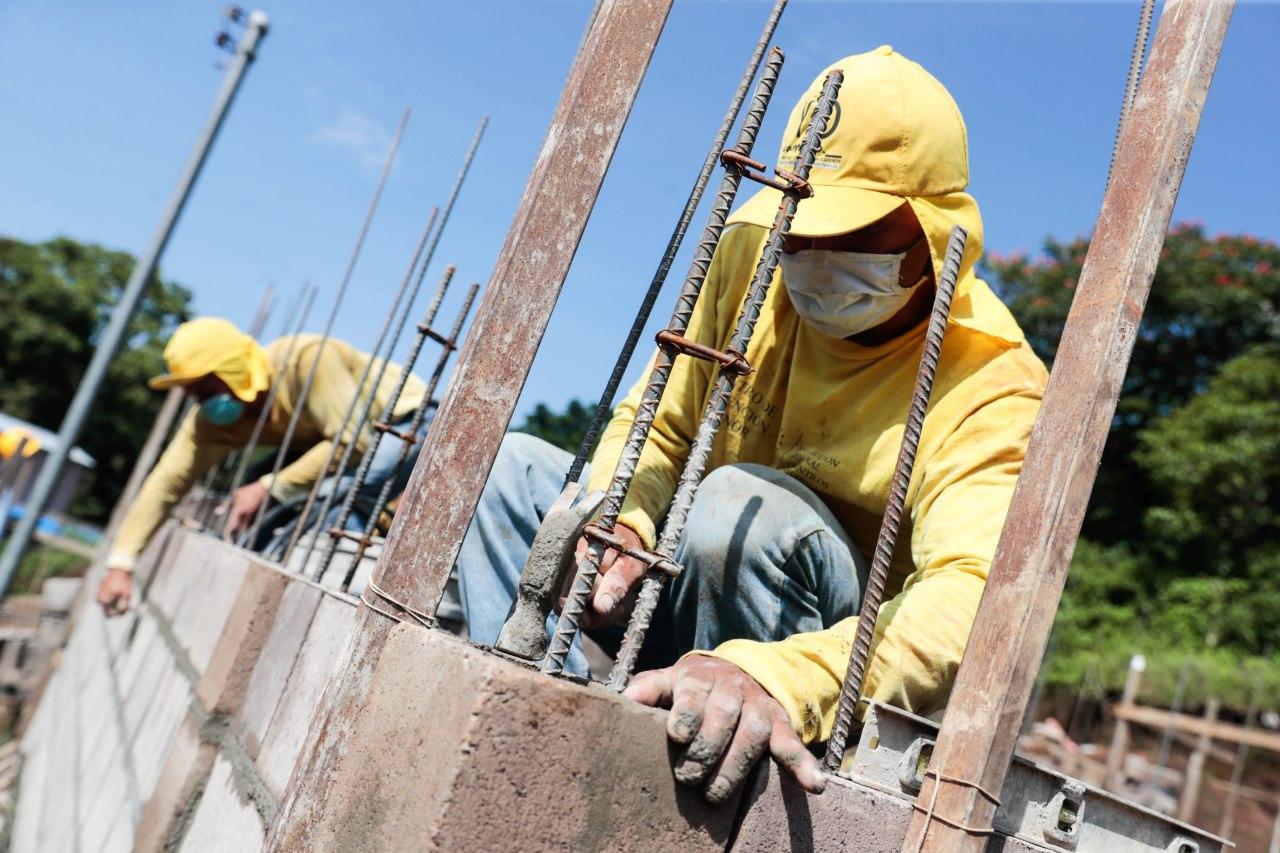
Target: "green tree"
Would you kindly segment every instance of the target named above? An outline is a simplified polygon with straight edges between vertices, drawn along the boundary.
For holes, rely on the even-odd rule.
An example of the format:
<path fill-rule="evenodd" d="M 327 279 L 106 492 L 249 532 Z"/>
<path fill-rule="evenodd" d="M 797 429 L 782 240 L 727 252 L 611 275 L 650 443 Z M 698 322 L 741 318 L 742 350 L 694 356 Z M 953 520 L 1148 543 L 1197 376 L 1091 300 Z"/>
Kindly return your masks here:
<path fill-rule="evenodd" d="M 576 453 L 592 419 L 595 408 L 573 398 L 562 412 L 555 412 L 545 404 L 539 403 L 514 430 L 536 436 L 571 453 Z"/>
<path fill-rule="evenodd" d="M 132 255 L 60 236 L 41 244 L 0 237 L 0 410 L 56 431 L 135 262 Z M 97 460 L 97 468 L 72 509 L 85 518 L 103 519 L 117 498 L 159 406 L 159 397 L 145 386 L 145 379 L 163 370 L 162 347 L 175 326 L 189 317 L 190 292 L 175 283 L 163 281 L 157 274 L 148 282 L 125 347 L 113 363 L 78 444 Z"/>

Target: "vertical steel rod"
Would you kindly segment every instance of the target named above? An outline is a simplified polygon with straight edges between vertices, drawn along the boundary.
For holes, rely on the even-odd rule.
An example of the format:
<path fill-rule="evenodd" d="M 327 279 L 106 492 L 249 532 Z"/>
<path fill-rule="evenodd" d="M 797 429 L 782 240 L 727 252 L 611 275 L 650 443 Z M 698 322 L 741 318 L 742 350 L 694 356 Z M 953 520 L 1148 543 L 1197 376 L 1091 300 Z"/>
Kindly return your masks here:
<path fill-rule="evenodd" d="M 955 225 L 951 231 L 938 283 L 898 455 L 859 613 L 855 636 L 845 676 L 841 686 L 833 729 L 823 761 L 823 769 L 833 774 L 839 769 L 860 696 L 876 622 L 883 601 L 888 574 L 897 542 L 916 456 L 947 327 L 953 297 L 968 236 L 962 227 Z"/>
<path fill-rule="evenodd" d="M 330 337 L 374 216 L 377 210 L 404 134 L 412 110 L 406 108 L 390 143 L 383 167 L 338 288 L 313 361 L 294 404 L 294 409 L 287 426 L 273 465 L 272 481 L 278 476 L 287 455 L 307 398 L 310 392 L 321 357 Z M 268 501 L 264 500 L 258 509 L 251 530 L 250 541 L 257 538 Z"/>
<path fill-rule="evenodd" d="M 614 528 L 676 358 L 676 350 L 660 346 L 596 522 L 606 532 Z M 730 210 L 738 192 L 743 172 L 726 160 L 725 171 L 675 305 L 667 330 L 680 335 L 687 329 Z M 543 671 L 554 674 L 562 670 L 605 551 L 602 542 L 592 541 L 577 568 L 570 594 L 564 606 L 542 667 Z M 747 111 L 733 151 L 746 157 L 751 153 L 784 60 L 783 52 L 776 47 L 771 50 Z"/>
<path fill-rule="evenodd" d="M 565 486 L 578 481 L 612 406 L 617 391 L 671 267 L 744 101 L 787 4 L 787 0 L 776 0 L 724 117 L 683 208 L 602 393 L 591 421 L 567 473 Z"/>
<path fill-rule="evenodd" d="M 1131 114 L 1122 132 L 1114 178 L 1108 186 L 1042 404 L 1032 435 L 918 802 L 929 807 L 912 814 L 903 850 L 985 850 L 996 806 L 1010 764 L 1020 722 L 1053 621 L 1175 201 L 1233 7 L 1231 0 L 1168 0 Z"/>
<path fill-rule="evenodd" d="M 1117 124 L 1108 172 L 1108 183 L 1111 176 L 1125 123 L 1128 121 L 1136 95 L 1154 9 L 1155 0 L 1142 0 L 1139 21 L 1135 35 L 1135 42 L 1132 50 L 1120 115 Z"/>
<path fill-rule="evenodd" d="M 318 817 L 347 791 L 334 782 L 356 753 L 343 747 L 354 736 L 352 722 L 365 708 L 371 687 L 369 674 L 396 622 L 386 612 L 428 622 L 432 619 L 564 280 L 671 6 L 671 0 L 604 0 L 566 84 L 452 377 L 414 469 L 343 654 L 319 704 L 265 844 L 267 850 L 307 849 L 322 844 Z"/>
<path fill-rule="evenodd" d="M 268 17 L 258 10 L 248 15 L 246 31 L 236 47 L 235 54 L 194 149 L 186 163 L 150 243 L 136 263 L 116 305 L 60 426 L 56 444 L 50 448 L 29 497 L 24 503 L 24 513 L 0 556 L 0 597 L 7 591 L 20 561 L 29 544 L 37 523 L 62 476 L 69 454 L 77 441 L 111 363 L 125 339 L 130 321 L 164 251 L 231 105 L 268 29 Z"/>

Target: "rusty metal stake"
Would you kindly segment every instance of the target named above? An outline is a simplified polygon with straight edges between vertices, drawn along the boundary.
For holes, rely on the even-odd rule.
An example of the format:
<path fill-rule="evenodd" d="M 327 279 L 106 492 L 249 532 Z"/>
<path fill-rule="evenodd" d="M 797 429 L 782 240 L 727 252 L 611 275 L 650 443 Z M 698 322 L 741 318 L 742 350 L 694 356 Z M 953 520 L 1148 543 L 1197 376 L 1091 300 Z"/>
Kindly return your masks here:
<path fill-rule="evenodd" d="M 904 843 L 903 850 L 976 851 L 985 849 L 1023 714 L 1051 627 L 1175 201 L 1233 7 L 1231 0 L 1172 0 L 1166 5 L 1131 116 L 1123 128 L 1114 177 L 1106 192 L 1052 372 L 924 783 Z"/>
<path fill-rule="evenodd" d="M 397 155 L 411 112 L 405 109 L 390 144 L 380 176 L 337 291 L 313 361 L 294 404 L 294 408 L 275 458 L 272 471 L 273 483 L 281 470 L 314 381 L 320 358 L 327 344 L 360 255 L 368 232 Z M 258 508 L 248 539 L 253 542 L 258 537 L 268 501 L 264 500 Z"/>
<path fill-rule="evenodd" d="M 692 219 L 738 115 L 788 1 L 776 0 L 723 119 L 687 199 L 599 400 L 593 417 L 567 473 L 565 484 L 577 483 L 612 407 L 616 393 Z"/>
<path fill-rule="evenodd" d="M 613 531 L 649 432 L 658 405 L 665 390 L 677 351 L 671 347 L 661 347 L 658 351 L 644 391 L 599 514 L 597 525 L 605 531 Z M 687 329 L 730 210 L 738 192 L 743 172 L 735 165 L 723 159 L 725 171 L 670 320 L 668 332 L 681 337 Z M 573 582 L 542 665 L 543 672 L 555 674 L 562 670 L 606 548 L 599 540 L 590 542 L 585 556 L 578 563 Z M 740 129 L 734 150 L 745 156 L 751 152 L 784 60 L 782 52 L 775 47 L 771 50 Z M 536 648 L 542 648 L 545 618 L 535 626 L 530 609 L 516 606 L 526 621 L 521 643 Z M 559 590 L 559 577 L 547 577 L 540 585 L 545 589 Z"/>
<path fill-rule="evenodd" d="M 834 774 L 840 767 L 860 696 L 875 626 L 882 603 L 890 566 L 897 542 L 916 456 L 947 327 L 952 300 L 967 239 L 967 232 L 956 224 L 951 231 L 937 288 L 898 455 L 863 597 L 847 670 L 841 687 L 832 734 L 828 741 L 822 769 Z"/>

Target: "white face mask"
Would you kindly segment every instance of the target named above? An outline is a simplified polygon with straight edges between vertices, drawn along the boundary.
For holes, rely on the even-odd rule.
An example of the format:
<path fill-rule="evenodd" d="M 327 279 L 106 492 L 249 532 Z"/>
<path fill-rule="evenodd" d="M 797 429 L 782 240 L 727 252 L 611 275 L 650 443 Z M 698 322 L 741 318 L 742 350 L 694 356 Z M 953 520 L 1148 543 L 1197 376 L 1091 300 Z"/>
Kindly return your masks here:
<path fill-rule="evenodd" d="M 881 254 L 809 249 L 782 255 L 780 259 L 784 281 L 794 307 L 801 318 L 816 329 L 831 337 L 846 338 L 877 326 L 890 318 L 902 308 L 914 292 L 914 286 L 905 288 L 898 285 L 902 261 L 911 250 L 893 254 Z"/>

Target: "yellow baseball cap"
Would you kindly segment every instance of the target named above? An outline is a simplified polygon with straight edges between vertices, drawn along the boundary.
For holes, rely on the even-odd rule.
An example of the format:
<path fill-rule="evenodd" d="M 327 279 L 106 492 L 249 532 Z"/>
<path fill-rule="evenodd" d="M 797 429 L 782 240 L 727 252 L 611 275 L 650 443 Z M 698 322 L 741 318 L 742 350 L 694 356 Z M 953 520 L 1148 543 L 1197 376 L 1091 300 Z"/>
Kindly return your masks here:
<path fill-rule="evenodd" d="M 791 170 L 796 166 L 796 156 L 827 73 L 838 68 L 845 73 L 835 109 L 809 177 L 816 193 L 799 204 L 790 233 L 807 237 L 830 236 L 858 230 L 878 220 L 910 198 L 942 196 L 963 191 L 969 180 L 966 130 L 960 111 L 948 91 L 924 68 L 885 45 L 874 50 L 840 59 L 817 76 L 791 112 L 778 157 L 777 167 Z M 730 217 L 729 223 L 743 222 L 770 227 L 780 202 L 780 191 L 766 188 L 758 192 Z"/>
<path fill-rule="evenodd" d="M 209 374 L 217 375 L 241 401 L 252 402 L 258 394 L 269 386 L 270 378 L 269 363 L 265 350 L 250 336 L 239 331 L 233 323 L 221 318 L 201 317 L 182 324 L 175 330 L 164 350 L 164 359 L 169 372 L 149 380 L 148 385 L 157 390 L 187 385 Z"/>

